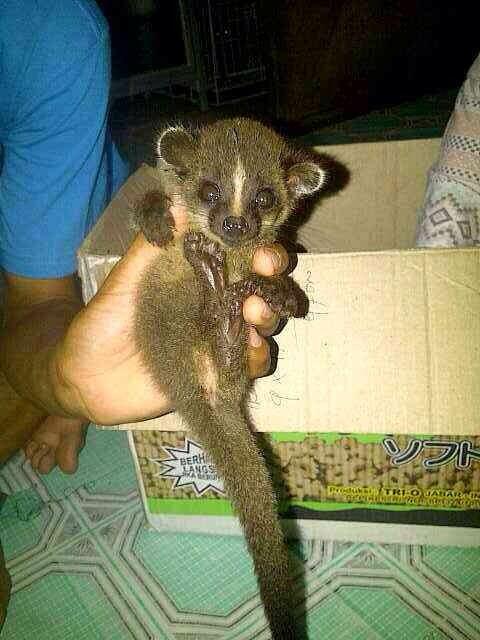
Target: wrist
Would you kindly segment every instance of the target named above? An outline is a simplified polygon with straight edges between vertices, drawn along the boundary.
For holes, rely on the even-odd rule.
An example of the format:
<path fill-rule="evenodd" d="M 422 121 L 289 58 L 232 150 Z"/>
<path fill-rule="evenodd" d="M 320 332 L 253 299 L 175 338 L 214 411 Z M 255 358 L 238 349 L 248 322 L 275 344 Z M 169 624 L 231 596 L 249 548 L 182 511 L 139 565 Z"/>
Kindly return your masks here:
<path fill-rule="evenodd" d="M 66 373 L 62 358 L 62 350 L 58 345 L 46 354 L 46 377 L 49 388 L 47 393 L 55 404 L 57 409 L 54 413 L 63 417 L 76 418 L 89 421 L 89 418 L 79 390 L 71 381 Z"/>

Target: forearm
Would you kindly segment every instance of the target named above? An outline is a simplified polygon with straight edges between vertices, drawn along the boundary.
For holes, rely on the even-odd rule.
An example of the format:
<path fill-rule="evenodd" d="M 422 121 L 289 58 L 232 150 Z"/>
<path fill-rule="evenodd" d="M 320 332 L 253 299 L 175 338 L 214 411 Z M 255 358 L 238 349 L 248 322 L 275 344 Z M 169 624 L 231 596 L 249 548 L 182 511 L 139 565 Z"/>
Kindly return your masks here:
<path fill-rule="evenodd" d="M 81 307 L 80 300 L 59 298 L 45 301 L 23 308 L 21 312 L 7 313 L 6 326 L 0 338 L 0 365 L 9 383 L 19 395 L 47 413 L 72 417 L 71 407 L 67 406 L 61 392 L 56 370 L 56 352 L 70 323 Z"/>

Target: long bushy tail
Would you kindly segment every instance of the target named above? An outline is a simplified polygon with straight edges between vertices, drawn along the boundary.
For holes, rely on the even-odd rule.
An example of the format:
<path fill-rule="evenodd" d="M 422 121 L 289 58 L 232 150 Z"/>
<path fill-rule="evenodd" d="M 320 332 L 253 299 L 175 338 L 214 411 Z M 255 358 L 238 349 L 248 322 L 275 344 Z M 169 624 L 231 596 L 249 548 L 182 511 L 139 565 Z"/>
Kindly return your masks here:
<path fill-rule="evenodd" d="M 250 552 L 252 556 L 267 619 L 269 623 L 273 640 L 292 640 L 296 639 L 293 609 L 293 589 L 290 559 L 279 520 L 272 483 L 262 454 L 248 425 L 239 408 L 223 402 L 213 410 L 206 400 L 202 400 L 193 407 L 191 403 L 184 403 L 189 406 L 177 406 L 185 421 L 203 446 L 223 479 L 226 492 L 233 504 L 243 527 Z"/>

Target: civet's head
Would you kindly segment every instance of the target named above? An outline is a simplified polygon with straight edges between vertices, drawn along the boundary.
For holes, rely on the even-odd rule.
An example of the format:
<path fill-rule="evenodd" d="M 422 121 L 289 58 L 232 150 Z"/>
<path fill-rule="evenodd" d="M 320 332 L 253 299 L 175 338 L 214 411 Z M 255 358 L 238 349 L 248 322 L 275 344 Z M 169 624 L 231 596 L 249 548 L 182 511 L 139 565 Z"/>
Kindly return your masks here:
<path fill-rule="evenodd" d="M 239 118 L 219 122 L 206 126 L 193 134 L 181 127 L 168 128 L 161 135 L 156 146 L 160 162 L 164 162 L 174 170 L 182 182 L 182 195 L 189 210 L 192 229 L 196 229 L 227 246 L 238 246 L 257 239 L 273 240 L 281 224 L 290 213 L 296 201 L 303 196 L 309 196 L 322 188 L 326 181 L 326 170 L 316 162 L 302 157 L 299 152 L 290 148 L 286 141 L 269 128 L 254 120 Z"/>

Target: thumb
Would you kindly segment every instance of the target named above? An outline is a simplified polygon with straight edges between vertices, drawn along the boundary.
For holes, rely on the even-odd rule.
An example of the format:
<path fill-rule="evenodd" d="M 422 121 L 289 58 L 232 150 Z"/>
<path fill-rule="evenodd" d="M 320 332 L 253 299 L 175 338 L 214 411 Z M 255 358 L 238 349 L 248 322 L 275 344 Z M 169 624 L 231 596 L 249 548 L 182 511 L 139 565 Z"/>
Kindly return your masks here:
<path fill-rule="evenodd" d="M 98 294 L 105 295 L 114 295 L 125 294 L 132 290 L 138 283 L 145 270 L 159 254 L 161 250 L 160 247 L 155 246 L 148 242 L 141 232 L 135 238 L 125 254 L 114 266 L 104 281 L 96 295 L 91 302 L 98 299 Z"/>
<path fill-rule="evenodd" d="M 114 267 L 104 282 L 100 290 L 102 294 L 120 293 L 119 288 L 130 290 L 137 284 L 144 271 L 159 254 L 161 248 L 150 243 L 141 232 L 135 238 L 126 253 L 122 258 Z M 188 225 L 187 209 L 179 198 L 173 197 L 170 209 L 175 225 L 173 232 L 177 238 L 187 231 Z"/>
<path fill-rule="evenodd" d="M 180 198 L 181 197 L 173 196 L 172 199 L 172 204 L 170 207 L 170 212 L 173 218 L 175 226 L 174 235 L 181 235 L 187 231 L 188 225 L 188 220 L 187 209 Z"/>
<path fill-rule="evenodd" d="M 138 281 L 144 270 L 159 254 L 161 248 L 150 243 L 141 232 L 135 238 L 123 258 L 117 263 L 109 276 L 106 280 L 102 288 L 105 292 L 109 292 L 109 287 L 113 286 L 117 287 L 119 282 L 123 282 L 126 284 L 131 284 Z M 187 217 L 187 208 L 178 200 L 174 199 L 170 208 L 170 211 L 173 217 L 175 225 L 173 232 L 176 237 L 182 235 L 187 229 L 188 224 Z"/>

